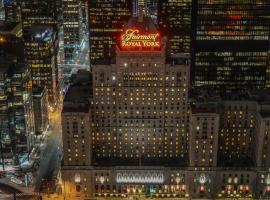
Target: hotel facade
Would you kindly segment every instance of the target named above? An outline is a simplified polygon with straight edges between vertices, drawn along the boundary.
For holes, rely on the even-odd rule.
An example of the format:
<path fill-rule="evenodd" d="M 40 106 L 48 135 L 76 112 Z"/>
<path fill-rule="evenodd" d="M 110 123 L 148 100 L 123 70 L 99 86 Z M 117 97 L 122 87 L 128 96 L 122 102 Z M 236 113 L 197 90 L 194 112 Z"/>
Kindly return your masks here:
<path fill-rule="evenodd" d="M 207 198 L 269 198 L 270 192 L 270 174 L 269 170 L 270 162 L 269 135 L 270 109 L 267 103 L 258 102 L 251 100 L 216 100 L 212 102 L 204 102 L 206 98 L 189 98 L 189 75 L 190 71 L 189 56 L 180 54 L 166 63 L 166 45 L 160 37 L 158 31 L 149 18 L 140 15 L 131 19 L 124 28 L 123 32 L 116 49 L 116 63 L 108 65 L 96 65 L 92 67 L 91 78 L 87 84 L 76 84 L 71 86 L 65 98 L 62 119 L 64 157 L 62 166 L 63 192 L 67 198 L 76 199 L 116 199 L 120 198 L 137 199 L 150 197 L 154 199 Z"/>

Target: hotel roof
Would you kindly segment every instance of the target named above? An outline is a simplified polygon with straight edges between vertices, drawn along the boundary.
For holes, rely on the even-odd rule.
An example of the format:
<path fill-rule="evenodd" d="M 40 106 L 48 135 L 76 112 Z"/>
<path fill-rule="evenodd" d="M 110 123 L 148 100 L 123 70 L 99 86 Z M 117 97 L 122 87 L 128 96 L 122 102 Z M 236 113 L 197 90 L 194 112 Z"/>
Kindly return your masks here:
<path fill-rule="evenodd" d="M 79 70 L 79 71 L 73 79 L 73 83 L 70 86 L 65 96 L 64 100 L 63 113 L 72 112 L 79 112 L 86 113 L 89 111 L 90 103 L 90 99 L 92 98 L 93 94 L 91 87 L 91 79 L 90 72 L 85 71 L 83 70 Z"/>
<path fill-rule="evenodd" d="M 76 112 L 86 113 L 89 112 L 90 104 L 90 95 L 91 97 L 90 89 L 90 85 L 83 85 L 78 84 L 74 85 L 71 85 L 68 90 L 64 99 L 63 113 Z"/>

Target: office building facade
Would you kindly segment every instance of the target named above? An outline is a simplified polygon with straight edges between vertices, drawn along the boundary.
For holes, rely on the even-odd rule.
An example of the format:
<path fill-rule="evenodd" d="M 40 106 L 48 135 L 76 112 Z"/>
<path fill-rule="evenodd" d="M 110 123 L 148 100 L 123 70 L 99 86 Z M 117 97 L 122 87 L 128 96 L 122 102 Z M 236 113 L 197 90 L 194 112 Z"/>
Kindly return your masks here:
<path fill-rule="evenodd" d="M 5 21 L 14 22 L 20 22 L 21 18 L 21 8 L 20 1 L 16 0 L 11 0 L 9 1 L 3 1 L 4 8 L 5 14 Z"/>
<path fill-rule="evenodd" d="M 190 48 L 191 43 L 192 17 L 192 0 L 159 0 L 157 6 L 158 9 L 157 14 L 157 19 L 161 34 L 167 37 L 167 46 L 166 55 L 169 60 L 174 54 L 185 53 L 189 54 L 191 50 Z"/>
<path fill-rule="evenodd" d="M 82 12 L 82 1 L 80 0 L 64 0 L 62 1 L 63 15 L 63 23 L 64 41 L 64 45 L 65 63 L 68 64 L 73 64 L 75 57 L 76 53 L 79 49 L 80 48 L 83 37 L 82 28 L 83 19 Z"/>
<path fill-rule="evenodd" d="M 194 15 L 193 26 L 195 35 L 192 46 L 194 49 L 192 58 L 194 58 L 192 78 L 194 78 L 195 86 L 199 86 L 206 85 L 222 93 L 245 90 L 252 88 L 260 88 L 269 87 L 269 7 L 269 1 L 210 1 L 198 0 L 194 2 Z"/>
<path fill-rule="evenodd" d="M 57 54 L 57 50 L 58 42 L 56 33 L 52 27 L 48 26 L 33 26 L 29 29 L 28 33 L 25 37 L 25 54 L 26 62 L 28 63 L 31 70 L 32 84 L 32 88 L 42 87 L 46 87 L 48 91 L 48 97 L 50 106 L 53 108 L 54 104 L 57 100 L 58 88 L 58 75 Z"/>
<path fill-rule="evenodd" d="M 126 0 L 122 1 L 106 2 L 102 0 L 93 1 L 89 0 L 88 3 L 89 26 L 90 58 L 90 62 L 92 65 L 99 64 L 109 64 L 115 62 L 115 55 L 116 55 L 115 51 L 116 43 L 117 39 L 121 32 L 123 27 L 123 24 L 128 21 L 128 20 L 132 14 L 132 1 Z"/>
<path fill-rule="evenodd" d="M 16 59 L 6 58 L 1 58 L 1 88 L 0 86 L 1 99 L 0 107 L 1 113 L 1 143 L 3 150 L 3 154 L 4 158 L 13 158 L 16 156 L 24 154 L 29 152 L 32 147 L 34 143 L 34 134 L 35 130 L 34 121 L 34 115 L 33 110 L 32 103 L 31 83 L 30 72 L 26 64 L 17 63 Z"/>
<path fill-rule="evenodd" d="M 24 35 L 26 34 L 33 25 L 48 25 L 54 27 L 54 31 L 57 32 L 58 30 L 58 26 L 57 22 L 59 18 L 59 15 L 57 6 L 60 2 L 57 0 L 23 0 L 20 2 L 21 8 L 21 18 L 23 31 Z"/>

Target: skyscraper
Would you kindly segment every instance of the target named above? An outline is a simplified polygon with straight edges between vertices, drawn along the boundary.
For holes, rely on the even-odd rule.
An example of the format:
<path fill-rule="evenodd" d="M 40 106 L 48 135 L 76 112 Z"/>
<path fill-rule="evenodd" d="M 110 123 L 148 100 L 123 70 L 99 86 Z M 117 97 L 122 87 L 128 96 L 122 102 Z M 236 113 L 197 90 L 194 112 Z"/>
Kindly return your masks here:
<path fill-rule="evenodd" d="M 28 31 L 27 35 L 25 37 L 25 54 L 26 62 L 28 63 L 31 70 L 33 88 L 41 87 L 45 86 L 48 91 L 48 97 L 50 106 L 53 106 L 57 99 L 58 89 L 58 76 L 57 53 L 57 46 L 58 44 L 57 35 L 53 28 L 49 26 L 32 26 Z"/>
<path fill-rule="evenodd" d="M 72 86 L 67 93 L 62 114 L 62 122 L 64 138 L 64 156 L 63 177 L 66 182 L 75 175 L 77 188 L 85 187 L 86 195 L 97 195 L 103 191 L 99 184 L 99 180 L 103 183 L 103 178 L 111 185 L 108 180 L 114 180 L 115 184 L 106 190 L 110 191 L 115 190 L 115 195 L 125 195 L 130 190 L 129 186 L 124 186 L 124 181 L 121 177 L 126 171 L 132 179 L 132 171 L 138 173 L 138 178 L 134 178 L 134 184 L 139 184 L 138 189 L 146 193 L 150 192 L 150 187 L 157 188 L 159 184 L 162 184 L 165 178 L 163 173 L 159 166 L 188 166 L 188 143 L 189 139 L 188 128 L 188 112 L 189 62 L 189 58 L 183 57 L 175 58 L 174 62 L 166 63 L 165 50 L 166 46 L 162 43 L 157 28 L 150 18 L 140 15 L 131 19 L 124 27 L 122 34 L 116 41 L 116 63 L 95 65 L 92 66 L 92 83 L 86 91 L 93 90 L 93 95 L 84 100 L 87 92 L 78 92 L 79 88 L 83 91 L 83 85 L 76 89 Z M 93 166 L 104 167 L 103 172 L 92 170 L 85 170 L 83 175 L 80 171 L 73 170 L 71 166 L 81 166 L 77 169 L 89 169 Z M 116 165 L 129 166 L 113 175 L 109 169 Z M 139 180 L 146 172 L 149 168 L 148 177 L 143 179 L 151 184 L 147 186 Z M 96 187 L 91 187 L 90 180 L 97 180 Z M 136 171 L 136 167 L 140 167 L 145 166 L 140 172 Z M 76 190 L 70 195 L 77 195 L 80 190 Z M 178 195 L 184 196 L 185 192 Z M 82 183 L 83 178 L 86 182 Z M 110 173 L 114 178 L 110 177 Z"/>
<path fill-rule="evenodd" d="M 133 16 L 138 16 L 139 11 L 139 7 L 142 7 L 143 11 L 144 9 L 145 14 L 151 17 L 156 24 L 157 22 L 157 11 L 158 0 L 133 0 Z"/>
<path fill-rule="evenodd" d="M 82 15 L 82 1 L 80 0 L 64 0 L 62 1 L 63 5 L 63 21 L 64 41 L 64 45 L 65 63 L 70 64 L 68 63 L 72 64 L 73 62 L 73 58 L 77 49 L 78 51 L 81 44 L 81 41 L 83 36 L 82 31 L 83 16 Z"/>
<path fill-rule="evenodd" d="M 117 36 L 119 36 L 122 30 L 123 25 L 129 18 L 132 14 L 132 1 L 128 0 L 118 1 L 111 1 L 95 0 L 97 1 L 88 0 L 89 30 L 90 55 L 90 62 L 92 65 L 100 63 L 100 64 L 105 63 L 107 64 L 115 62 L 115 52 L 116 46 Z"/>
<path fill-rule="evenodd" d="M 160 30 L 162 35 L 167 36 L 168 41 L 167 44 L 167 52 L 166 54 L 168 59 L 175 54 L 180 53 L 190 53 L 191 32 L 192 6 L 192 0 L 158 0 L 158 22 Z"/>
<path fill-rule="evenodd" d="M 0 125 L 1 133 L 0 131 L 1 143 L 4 157 L 10 159 L 14 156 L 26 153 L 30 153 L 29 152 L 34 142 L 34 135 L 35 131 L 34 122 L 33 104 L 32 100 L 30 72 L 26 64 L 17 63 L 16 59 L 4 57 L 1 57 L 0 78 L 0 94 L 1 98 L 0 105 Z"/>
<path fill-rule="evenodd" d="M 19 62 L 23 62 L 24 60 L 24 52 L 23 48 L 24 44 L 22 37 L 22 30 L 21 23 L 17 22 L 9 22 L 4 21 L 0 22 L 0 56 L 3 57 L 9 55 L 15 56 L 16 58 Z"/>
<path fill-rule="evenodd" d="M 57 21 L 59 16 L 58 9 L 56 5 L 57 5 L 59 1 L 57 0 L 23 0 L 20 2 L 21 8 L 21 13 L 23 33 L 24 33 L 25 35 L 32 25 L 48 25 L 53 26 L 55 30 L 53 31 L 58 31 L 58 26 Z"/>
<path fill-rule="evenodd" d="M 5 13 L 5 21 L 13 22 L 17 21 L 18 23 L 21 19 L 21 8 L 20 4 L 21 2 L 17 0 L 7 0 L 3 1 Z"/>
<path fill-rule="evenodd" d="M 269 33 L 270 29 L 269 22 L 269 1 L 266 0 L 262 1 L 246 0 L 248 1 L 217 1 L 197 0 L 195 4 L 196 9 L 194 23 L 194 33 L 196 33 L 195 40 L 193 47 L 195 50 L 193 56 L 194 60 L 192 77 L 195 78 L 195 86 L 207 85 L 223 93 L 227 91 L 238 90 L 238 91 L 253 88 L 258 88 L 269 87 Z"/>

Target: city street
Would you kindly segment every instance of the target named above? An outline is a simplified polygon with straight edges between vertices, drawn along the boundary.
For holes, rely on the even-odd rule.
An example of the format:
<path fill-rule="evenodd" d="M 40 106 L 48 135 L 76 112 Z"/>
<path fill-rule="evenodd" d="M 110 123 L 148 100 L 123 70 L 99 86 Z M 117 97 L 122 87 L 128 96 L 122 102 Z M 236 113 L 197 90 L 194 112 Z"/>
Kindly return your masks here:
<path fill-rule="evenodd" d="M 81 47 L 81 49 L 75 57 L 75 65 L 77 65 L 81 68 L 82 66 L 82 68 L 89 69 L 89 48 L 88 39 L 88 35 L 86 35 L 83 40 Z"/>
<path fill-rule="evenodd" d="M 34 175 L 34 177 L 36 177 L 34 181 L 35 189 L 36 192 L 40 192 L 41 186 L 45 186 L 47 181 L 55 181 L 55 184 L 57 184 L 58 174 L 60 170 L 61 165 L 62 151 L 61 127 L 61 120 L 62 100 L 62 96 L 60 96 L 56 109 L 54 111 L 50 112 L 49 117 L 51 127 L 49 131 L 45 134 L 45 142 L 44 140 L 45 147 L 43 151 L 41 152 L 39 169 L 37 171 Z"/>
<path fill-rule="evenodd" d="M 73 63 L 71 64 L 60 64 L 59 68 L 62 72 L 65 71 L 69 71 L 72 73 L 76 73 L 78 69 L 90 70 L 89 53 L 89 48 L 88 35 L 84 36 L 81 46 L 81 49 L 77 51 L 74 51 L 73 56 Z M 67 76 L 67 74 L 63 74 L 63 75 Z M 62 53 L 63 55 L 63 51 L 62 49 Z M 62 69 L 66 69 L 66 70 L 64 70 Z M 69 70 L 67 70 L 67 69 L 71 69 Z M 62 63 L 64 62 L 59 62 Z"/>
<path fill-rule="evenodd" d="M 36 192 L 39 192 L 40 187 L 43 181 L 50 180 L 54 179 L 57 180 L 57 176 L 60 169 L 62 149 L 61 151 L 61 139 L 60 134 L 53 131 L 50 131 L 50 132 L 47 136 L 46 148 L 44 150 L 41 154 L 40 166 L 36 173 L 35 172 L 34 177 L 36 177 L 34 181 L 35 189 Z"/>

